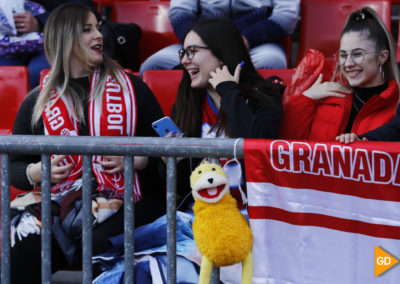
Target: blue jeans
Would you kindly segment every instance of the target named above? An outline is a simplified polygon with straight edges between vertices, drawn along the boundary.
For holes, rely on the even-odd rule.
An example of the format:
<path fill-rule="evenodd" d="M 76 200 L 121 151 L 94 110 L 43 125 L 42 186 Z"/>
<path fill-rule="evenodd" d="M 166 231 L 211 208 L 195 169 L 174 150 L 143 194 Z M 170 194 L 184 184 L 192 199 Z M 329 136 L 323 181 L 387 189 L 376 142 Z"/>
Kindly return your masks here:
<path fill-rule="evenodd" d="M 40 75 L 41 70 L 51 68 L 45 56 L 44 52 L 40 53 L 31 55 L 23 55 L 16 57 L 0 57 L 0 66 L 20 66 L 27 65 L 29 70 L 30 90 L 39 85 Z"/>
<path fill-rule="evenodd" d="M 282 45 L 275 43 L 266 43 L 255 47 L 251 48 L 249 52 L 253 63 L 256 69 L 283 69 L 287 68 L 287 64 L 286 55 Z M 175 44 L 166 47 L 155 53 L 145 60 L 142 64 L 140 68 L 140 75 L 141 77 L 146 70 L 153 70 L 162 69 L 160 70 L 172 69 L 180 63 L 178 55 L 178 50 L 183 46 L 180 44 Z"/>

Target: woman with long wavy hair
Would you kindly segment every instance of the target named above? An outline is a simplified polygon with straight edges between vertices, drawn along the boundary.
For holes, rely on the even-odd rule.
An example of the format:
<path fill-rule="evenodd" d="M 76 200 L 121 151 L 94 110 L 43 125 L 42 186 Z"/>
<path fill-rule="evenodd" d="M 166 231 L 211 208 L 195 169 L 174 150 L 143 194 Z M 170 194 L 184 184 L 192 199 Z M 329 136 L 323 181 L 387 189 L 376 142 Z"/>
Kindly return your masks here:
<path fill-rule="evenodd" d="M 72 3 L 59 6 L 50 16 L 44 28 L 45 51 L 52 68 L 41 80 L 40 87 L 33 90 L 24 101 L 18 113 L 13 130 L 13 134 L 37 135 L 100 136 L 155 136 L 151 123 L 163 116 L 161 108 L 149 88 L 138 78 L 123 71 L 115 62 L 103 55 L 103 39 L 96 16 L 87 6 Z M 80 200 L 81 192 L 82 158 L 78 155 L 53 155 L 51 161 L 52 200 L 58 205 L 60 215 L 66 218 L 53 218 L 52 270 L 56 271 L 67 262 L 72 263 L 80 258 L 81 229 L 79 207 L 71 206 Z M 99 254 L 107 249 L 106 243 L 108 238 L 123 232 L 124 158 L 120 156 L 95 156 L 92 160 L 93 184 L 94 191 L 93 196 L 93 254 Z M 24 199 L 17 198 L 19 205 L 23 204 L 27 210 L 17 211 L 12 226 L 11 273 L 12 283 L 40 283 L 41 260 L 40 245 L 40 215 L 34 214 L 41 204 L 37 202 L 28 202 Z M 165 196 L 158 183 L 154 168 L 157 162 L 147 157 L 134 157 L 134 177 L 135 227 L 151 222 L 165 213 Z M 41 183 L 41 165 L 40 156 L 15 154 L 11 156 L 11 184 L 19 189 L 30 190 Z M 55 211 L 52 216 L 59 217 Z"/>

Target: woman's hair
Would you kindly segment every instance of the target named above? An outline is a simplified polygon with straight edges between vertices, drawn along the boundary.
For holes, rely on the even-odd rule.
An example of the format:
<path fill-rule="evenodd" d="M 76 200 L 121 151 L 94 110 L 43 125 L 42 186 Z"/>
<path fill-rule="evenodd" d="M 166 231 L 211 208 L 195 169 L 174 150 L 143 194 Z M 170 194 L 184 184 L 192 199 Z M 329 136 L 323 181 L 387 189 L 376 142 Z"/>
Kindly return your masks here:
<path fill-rule="evenodd" d="M 263 85 L 270 86 L 258 73 L 252 63 L 248 50 L 245 45 L 240 31 L 232 21 L 225 19 L 208 19 L 194 24 L 189 30 L 186 35 L 191 31 L 195 32 L 202 40 L 216 58 L 223 62 L 228 68 L 230 73 L 234 74 L 236 68 L 239 63 L 245 61 L 240 74 L 240 84 L 246 97 L 254 96 L 258 97 L 266 95 L 256 90 L 254 86 L 261 86 Z M 202 123 L 202 113 L 204 97 L 206 93 L 206 89 L 195 88 L 191 88 L 191 80 L 188 72 L 184 69 L 183 76 L 178 91 L 177 99 L 173 109 L 172 115 L 179 128 L 188 136 L 195 136 L 198 130 L 197 127 Z M 211 128 L 216 130 L 219 136 L 223 130 L 226 135 L 230 136 L 230 132 L 228 128 L 225 115 L 220 108 L 217 118 L 217 123 Z"/>
<path fill-rule="evenodd" d="M 345 26 L 341 34 L 341 38 L 345 33 L 352 32 L 357 32 L 364 33 L 370 41 L 375 42 L 377 52 L 388 50 L 389 54 L 388 60 L 382 66 L 386 79 L 394 79 L 400 87 L 399 73 L 396 61 L 396 53 L 395 42 L 391 34 L 386 27 L 382 20 L 376 12 L 375 10 L 369 7 L 365 7 L 350 14 L 346 21 Z"/>
<path fill-rule="evenodd" d="M 52 12 L 47 21 L 44 28 L 44 48 L 47 59 L 51 66 L 51 70 L 35 105 L 32 120 L 32 127 L 36 124 L 41 117 L 43 111 L 49 101 L 51 90 L 57 87 L 59 96 L 70 96 L 75 107 L 75 112 L 71 114 L 79 121 L 84 121 L 82 101 L 85 96 L 81 95 L 84 91 L 71 82 L 70 65 L 70 59 L 73 50 L 74 42 L 76 42 L 79 49 L 78 54 L 74 54 L 81 62 L 87 66 L 89 74 L 96 66 L 90 65 L 88 58 L 88 50 L 81 41 L 81 35 L 83 32 L 83 27 L 92 11 L 92 9 L 85 5 L 76 3 L 67 3 L 58 7 Z M 96 96 L 102 97 L 106 80 L 109 73 L 121 83 L 122 79 L 118 72 L 118 64 L 112 60 L 104 56 L 104 60 L 100 65 L 100 77 L 94 90 Z"/>

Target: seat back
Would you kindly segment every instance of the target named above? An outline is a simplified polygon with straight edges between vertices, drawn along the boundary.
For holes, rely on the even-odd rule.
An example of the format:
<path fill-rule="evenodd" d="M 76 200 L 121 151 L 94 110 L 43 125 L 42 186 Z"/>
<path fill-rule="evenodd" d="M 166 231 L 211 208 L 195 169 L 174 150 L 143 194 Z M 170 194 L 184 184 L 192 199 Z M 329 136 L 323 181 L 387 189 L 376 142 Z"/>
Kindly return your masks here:
<path fill-rule="evenodd" d="M 6 135 L 11 134 L 16 115 L 29 90 L 29 72 L 27 66 L 0 66 L 0 104 L 2 107 L 0 114 L 0 135 Z M 25 192 L 10 186 L 10 200 L 14 199 L 16 195 Z"/>
<path fill-rule="evenodd" d="M 155 96 L 160 104 L 163 111 L 166 116 L 168 116 L 171 114 L 172 108 L 175 102 L 180 82 L 182 77 L 183 71 L 181 70 L 146 70 L 143 75 L 143 80 L 149 87 L 153 92 Z M 288 84 L 291 80 L 295 70 L 293 69 L 259 69 L 258 71 L 262 77 L 267 78 L 274 75 L 280 77 L 283 81 L 284 85 Z"/>
<path fill-rule="evenodd" d="M 295 72 L 295 69 L 258 69 L 259 74 L 265 79 L 272 76 L 276 76 L 282 79 L 283 83 L 283 85 L 286 85 L 290 83 Z"/>
<path fill-rule="evenodd" d="M 12 130 L 15 118 L 21 104 L 24 99 L 29 91 L 29 72 L 27 66 L 0 66 L 0 104 L 2 107 L 0 114 L 0 129 L 2 134 L 10 134 Z"/>
<path fill-rule="evenodd" d="M 285 51 L 287 63 L 287 68 L 291 68 L 292 62 L 292 35 L 288 35 L 283 38 L 282 39 L 282 45 Z"/>
<path fill-rule="evenodd" d="M 126 2 L 115 2 L 111 4 L 111 20 L 115 22 L 130 23 L 132 22 L 138 24 L 142 30 L 142 34 L 139 47 L 140 49 L 140 61 L 141 63 L 148 57 L 157 51 L 169 45 L 180 42 L 175 35 L 169 20 L 168 14 L 170 3 L 169 1 L 128 1 Z"/>
<path fill-rule="evenodd" d="M 165 116 L 170 116 L 174 103 L 175 103 L 179 85 L 182 77 L 183 71 L 181 70 L 146 70 L 143 75 L 143 80 L 149 87 L 153 92 L 159 103 L 163 111 Z"/>
<path fill-rule="evenodd" d="M 308 49 L 312 48 L 321 51 L 325 56 L 330 57 L 339 49 L 340 43 L 340 35 L 344 27 L 347 17 L 352 12 L 366 6 L 373 8 L 378 13 L 389 30 L 391 21 L 391 0 L 305 0 L 301 0 L 301 12 L 300 31 L 298 55 L 297 54 L 296 65 L 298 64 L 306 53 Z"/>

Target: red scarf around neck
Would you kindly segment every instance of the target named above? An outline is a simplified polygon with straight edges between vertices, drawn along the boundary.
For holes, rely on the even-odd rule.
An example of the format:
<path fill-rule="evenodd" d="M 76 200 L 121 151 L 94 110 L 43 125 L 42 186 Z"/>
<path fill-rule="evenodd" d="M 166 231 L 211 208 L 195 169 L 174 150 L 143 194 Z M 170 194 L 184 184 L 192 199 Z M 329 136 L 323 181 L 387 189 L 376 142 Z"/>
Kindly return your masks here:
<path fill-rule="evenodd" d="M 91 136 L 134 136 L 135 132 L 137 114 L 136 109 L 136 101 L 133 86 L 130 79 L 123 71 L 119 71 L 126 87 L 128 88 L 124 89 L 111 75 L 107 75 L 102 101 L 99 101 L 99 97 L 94 95 L 94 90 L 99 78 L 100 72 L 97 68 L 91 75 L 90 87 L 89 114 L 88 123 Z M 61 96 L 56 88 L 51 90 L 49 102 L 46 105 L 42 114 L 44 125 L 46 135 L 77 136 L 79 132 L 78 122 L 74 117 L 75 110 L 71 98 L 63 94 Z M 107 159 L 103 156 L 92 156 L 92 168 L 99 186 L 96 190 L 108 193 L 110 198 L 123 198 L 124 188 L 124 174 L 121 172 L 114 174 L 106 174 L 99 161 L 106 161 Z M 73 163 L 74 166 L 71 172 L 64 182 L 58 184 L 52 187 L 52 192 L 55 193 L 68 189 L 82 174 L 82 157 L 79 155 L 69 155 L 58 164 L 62 166 Z M 135 171 L 134 176 L 134 194 L 135 202 L 141 200 L 141 192 L 137 173 Z M 43 74 L 41 78 L 41 90 L 46 82 L 47 74 Z"/>

